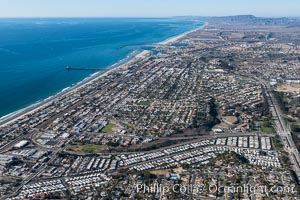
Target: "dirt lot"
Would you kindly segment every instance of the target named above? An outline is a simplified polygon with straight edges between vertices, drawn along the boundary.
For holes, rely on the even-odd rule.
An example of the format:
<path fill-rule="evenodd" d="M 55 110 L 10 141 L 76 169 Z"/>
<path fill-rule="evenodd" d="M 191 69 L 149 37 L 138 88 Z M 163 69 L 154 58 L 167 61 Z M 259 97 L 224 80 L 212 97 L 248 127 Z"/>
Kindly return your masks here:
<path fill-rule="evenodd" d="M 282 92 L 300 92 L 300 85 L 295 85 L 281 84 L 283 85 L 279 85 L 277 88 L 277 91 Z"/>
<path fill-rule="evenodd" d="M 149 172 L 152 174 L 154 174 L 158 176 L 161 175 L 165 175 L 171 172 L 171 170 L 169 169 L 164 169 L 162 170 L 153 170 Z M 177 168 L 173 169 L 173 172 L 179 174 L 181 174 L 183 170 L 182 167 Z"/>

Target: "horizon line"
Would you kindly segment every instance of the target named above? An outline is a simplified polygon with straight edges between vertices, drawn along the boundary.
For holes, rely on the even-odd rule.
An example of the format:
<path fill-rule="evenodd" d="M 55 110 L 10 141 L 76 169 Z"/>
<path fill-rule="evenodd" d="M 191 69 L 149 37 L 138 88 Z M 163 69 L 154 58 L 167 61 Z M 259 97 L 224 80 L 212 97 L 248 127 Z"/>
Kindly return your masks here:
<path fill-rule="evenodd" d="M 244 16 L 253 16 L 259 18 L 299 18 L 300 16 L 286 16 L 288 15 L 280 16 L 260 16 L 252 14 L 238 14 L 234 15 L 187 15 L 167 16 L 14 16 L 16 17 L 10 16 L 0 16 L 0 19 L 24 19 L 51 18 L 71 18 L 69 19 L 76 18 L 171 18 L 190 17 L 225 17 Z"/>

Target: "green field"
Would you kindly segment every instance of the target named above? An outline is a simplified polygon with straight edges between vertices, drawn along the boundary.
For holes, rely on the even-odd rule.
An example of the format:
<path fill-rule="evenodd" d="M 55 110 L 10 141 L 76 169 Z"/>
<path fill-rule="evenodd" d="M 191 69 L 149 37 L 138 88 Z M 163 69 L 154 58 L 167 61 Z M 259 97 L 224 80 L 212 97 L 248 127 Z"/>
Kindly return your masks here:
<path fill-rule="evenodd" d="M 274 148 L 279 151 L 282 151 L 283 150 L 283 146 L 280 138 L 277 134 L 272 140 Z"/>
<path fill-rule="evenodd" d="M 113 132 L 114 124 L 110 123 L 102 129 L 102 132 L 107 133 L 112 133 Z"/>
<path fill-rule="evenodd" d="M 260 125 L 260 128 L 261 132 L 268 133 L 272 134 L 273 132 L 273 134 L 277 132 L 276 131 L 273 126 L 274 121 L 273 123 L 273 121 L 269 119 L 265 119 Z"/>
<path fill-rule="evenodd" d="M 137 104 L 139 105 L 144 106 L 150 106 L 152 102 L 151 100 L 143 100 L 145 101 L 141 101 Z"/>
<path fill-rule="evenodd" d="M 67 147 L 67 151 L 79 152 L 84 153 L 98 153 L 107 148 L 107 146 L 103 145 L 89 144 L 73 143 L 71 144 Z"/>
<path fill-rule="evenodd" d="M 261 125 L 260 130 L 261 128 L 261 132 L 268 133 L 276 133 L 275 129 L 273 127 L 269 127 Z"/>

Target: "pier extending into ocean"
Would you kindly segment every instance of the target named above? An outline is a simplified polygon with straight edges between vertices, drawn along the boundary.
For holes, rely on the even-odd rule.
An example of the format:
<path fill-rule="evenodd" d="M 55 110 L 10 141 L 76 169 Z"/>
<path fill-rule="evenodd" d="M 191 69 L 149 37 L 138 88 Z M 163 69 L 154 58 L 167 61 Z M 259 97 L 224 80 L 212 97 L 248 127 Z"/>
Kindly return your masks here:
<path fill-rule="evenodd" d="M 90 68 L 80 67 L 76 67 L 66 66 L 66 70 L 82 70 L 95 71 L 99 71 L 102 69 L 100 68 Z"/>

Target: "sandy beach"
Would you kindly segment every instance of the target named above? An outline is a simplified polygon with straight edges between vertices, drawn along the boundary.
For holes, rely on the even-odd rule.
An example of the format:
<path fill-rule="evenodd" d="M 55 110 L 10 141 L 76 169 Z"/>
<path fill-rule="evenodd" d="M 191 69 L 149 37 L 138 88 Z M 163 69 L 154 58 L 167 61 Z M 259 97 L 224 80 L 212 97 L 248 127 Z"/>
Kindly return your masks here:
<path fill-rule="evenodd" d="M 177 41 L 181 39 L 191 33 L 195 32 L 204 28 L 207 26 L 207 23 L 204 23 L 204 25 L 200 27 L 193 30 L 189 31 L 186 32 L 181 34 L 174 37 L 172 37 L 162 42 L 161 42 L 157 44 L 164 45 L 168 45 Z"/>
<path fill-rule="evenodd" d="M 109 74 L 119 70 L 125 70 L 129 67 L 131 62 L 133 62 L 137 59 L 142 59 L 146 57 L 151 52 L 147 50 L 143 50 L 128 61 L 124 63 L 117 65 L 117 63 L 108 68 L 106 71 L 102 72 L 97 72 L 93 74 L 75 85 L 65 89 L 53 96 L 47 98 L 27 107 L 14 112 L 0 118 L 0 127 L 2 127 L 14 122 L 15 121 L 22 118 L 27 115 L 33 113 L 42 108 L 47 106 L 55 100 L 60 97 L 75 92 L 79 89 L 89 84 L 91 84 L 95 81 L 108 75 Z M 204 25 L 200 27 L 195 29 L 181 34 L 170 38 L 166 40 L 159 43 L 157 44 L 162 45 L 168 45 L 177 41 L 191 33 L 203 29 L 207 24 L 205 23 Z"/>

